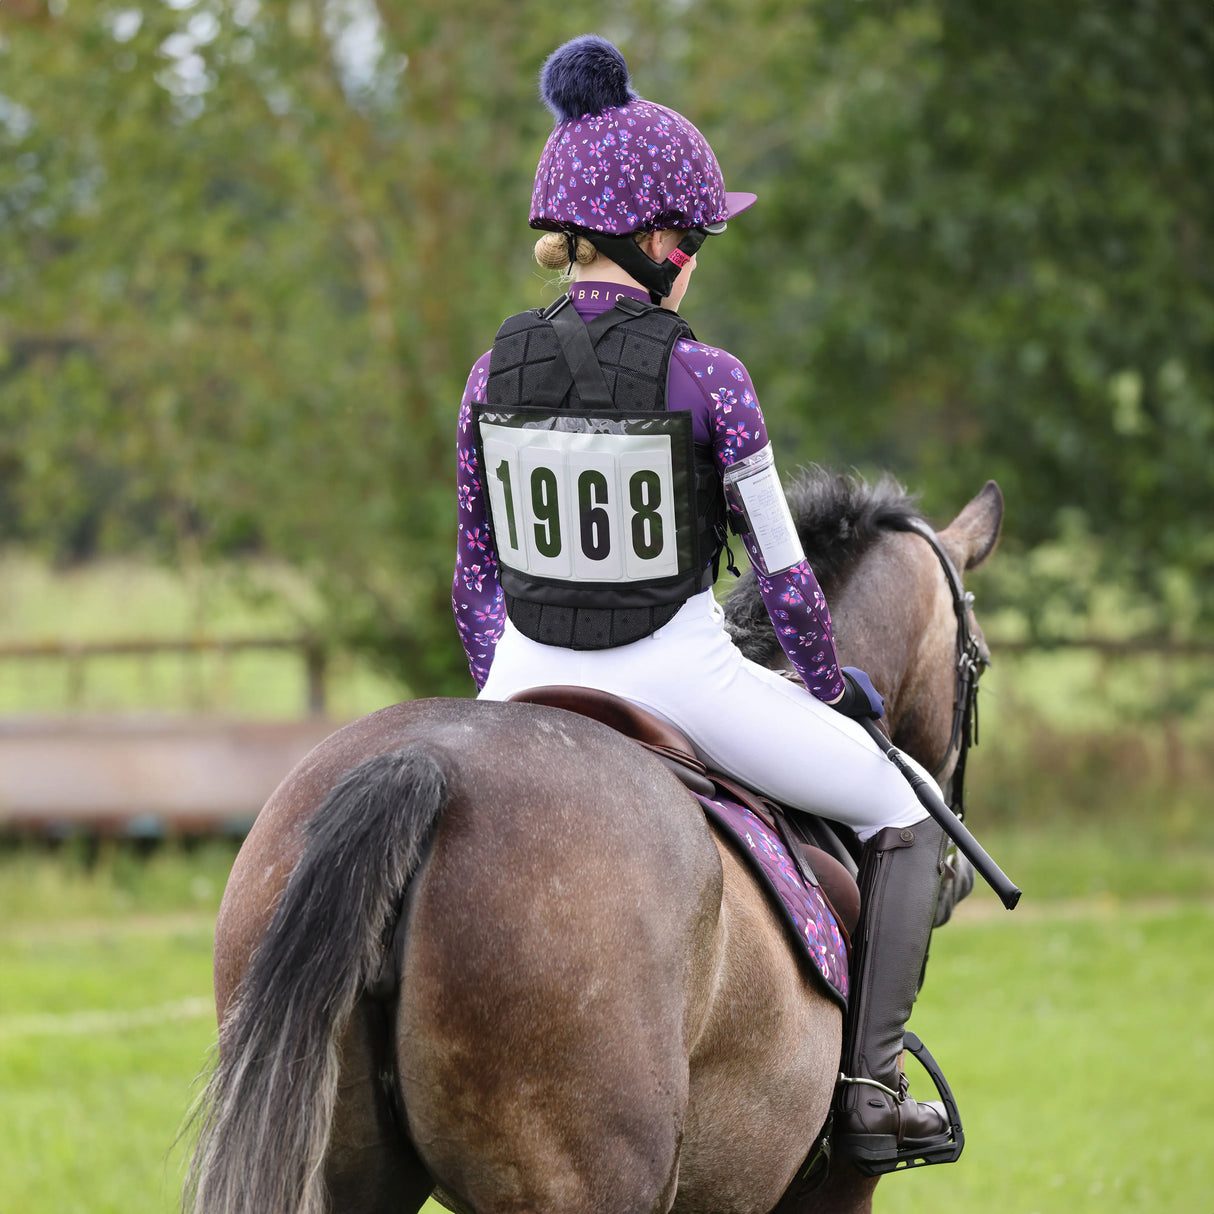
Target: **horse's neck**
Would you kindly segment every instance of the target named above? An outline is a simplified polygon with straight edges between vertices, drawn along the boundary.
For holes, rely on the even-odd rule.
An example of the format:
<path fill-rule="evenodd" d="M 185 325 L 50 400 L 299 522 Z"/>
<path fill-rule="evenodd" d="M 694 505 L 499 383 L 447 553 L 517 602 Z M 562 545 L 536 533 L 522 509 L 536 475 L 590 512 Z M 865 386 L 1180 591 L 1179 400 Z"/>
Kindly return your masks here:
<path fill-rule="evenodd" d="M 898 532 L 888 534 L 858 563 L 852 576 L 831 597 L 841 664 L 865 668 L 886 699 L 889 728 L 894 741 L 921 761 L 934 766 L 946 745 L 952 705 L 953 618 L 932 552 L 916 535 Z"/>

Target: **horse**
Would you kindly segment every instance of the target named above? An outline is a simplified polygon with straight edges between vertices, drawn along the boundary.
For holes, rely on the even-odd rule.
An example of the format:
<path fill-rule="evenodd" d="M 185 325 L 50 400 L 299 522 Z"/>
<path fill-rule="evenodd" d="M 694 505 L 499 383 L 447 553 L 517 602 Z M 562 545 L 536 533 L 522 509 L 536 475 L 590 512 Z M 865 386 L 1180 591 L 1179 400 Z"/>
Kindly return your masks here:
<path fill-rule="evenodd" d="M 237 855 L 218 915 L 214 959 L 218 1055 L 197 1113 L 199 1129 L 183 1205 L 194 1214 L 414 1214 L 431 1195 L 459 1214 L 593 1211 L 597 1214 L 762 1214 L 779 1204 L 827 1117 L 839 1069 L 842 1013 L 790 953 L 785 929 L 749 871 L 707 823 L 700 805 L 660 759 L 601 723 L 553 707 L 447 698 L 397 703 L 343 727 L 305 756 L 270 797 Z M 887 477 L 876 486 L 812 469 L 789 493 L 808 556 L 832 605 L 841 661 L 865 667 L 884 693 L 892 739 L 947 780 L 958 620 L 940 561 L 904 520 L 921 517 L 913 499 Z M 1004 509 L 998 487 L 990 481 L 937 537 L 958 571 L 978 566 L 995 546 Z M 839 1164 L 793 1214 L 869 1211 L 876 1180 Z M 729 607 L 739 642 L 772 657 L 778 646 L 758 636 L 744 576 Z"/>

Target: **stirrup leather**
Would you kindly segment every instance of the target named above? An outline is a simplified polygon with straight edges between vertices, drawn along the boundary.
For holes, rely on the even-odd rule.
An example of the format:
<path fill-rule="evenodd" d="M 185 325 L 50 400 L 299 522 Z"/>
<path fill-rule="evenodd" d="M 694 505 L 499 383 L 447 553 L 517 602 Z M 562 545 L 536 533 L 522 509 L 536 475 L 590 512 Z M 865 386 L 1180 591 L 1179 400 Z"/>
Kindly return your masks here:
<path fill-rule="evenodd" d="M 950 1136 L 947 1141 L 926 1145 L 905 1144 L 893 1154 L 871 1159 L 849 1155 L 849 1161 L 865 1175 L 882 1175 L 893 1171 L 957 1161 L 964 1147 L 964 1134 L 957 1106 L 950 1087 L 939 1065 L 915 1033 L 908 1031 L 904 1035 L 904 1046 L 918 1061 L 931 1078 L 944 1106 Z M 874 1087 L 891 1096 L 900 1104 L 907 1099 L 907 1084 L 904 1078 L 897 1091 L 875 1080 L 863 1077 L 850 1077 L 840 1074 L 840 1085 L 862 1085 Z"/>

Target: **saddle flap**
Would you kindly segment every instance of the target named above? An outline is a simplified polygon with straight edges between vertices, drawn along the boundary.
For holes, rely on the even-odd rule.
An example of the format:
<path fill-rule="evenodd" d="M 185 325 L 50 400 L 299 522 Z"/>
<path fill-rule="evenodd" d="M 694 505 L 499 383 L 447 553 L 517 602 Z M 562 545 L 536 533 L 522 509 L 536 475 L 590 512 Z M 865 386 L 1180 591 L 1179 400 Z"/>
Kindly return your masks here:
<path fill-rule="evenodd" d="M 821 887 L 821 892 L 848 937 L 856 930 L 859 914 L 859 892 L 852 872 L 833 855 L 815 845 L 815 840 L 805 837 L 803 826 L 793 827 L 781 807 L 709 767 L 696 755 L 688 739 L 679 730 L 631 701 L 598 689 L 569 685 L 549 685 L 526 689 L 508 697 L 511 701 L 543 705 L 581 714 L 609 726 L 655 753 L 694 794 L 703 799 L 725 797 L 750 813 L 769 830 L 776 832 L 806 887 Z"/>

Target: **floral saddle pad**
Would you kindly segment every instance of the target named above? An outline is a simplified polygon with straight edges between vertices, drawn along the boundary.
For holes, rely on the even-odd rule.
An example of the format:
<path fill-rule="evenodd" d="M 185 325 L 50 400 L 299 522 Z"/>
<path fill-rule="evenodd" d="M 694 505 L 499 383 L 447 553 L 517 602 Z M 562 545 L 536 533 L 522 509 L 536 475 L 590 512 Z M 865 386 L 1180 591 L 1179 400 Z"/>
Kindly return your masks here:
<path fill-rule="evenodd" d="M 751 809 L 719 796 L 712 797 L 696 793 L 710 821 L 718 827 L 764 888 L 795 941 L 798 951 L 821 979 L 826 993 L 845 1008 L 849 989 L 849 976 L 847 948 L 837 919 L 819 889 L 802 877 L 782 838 Z"/>

